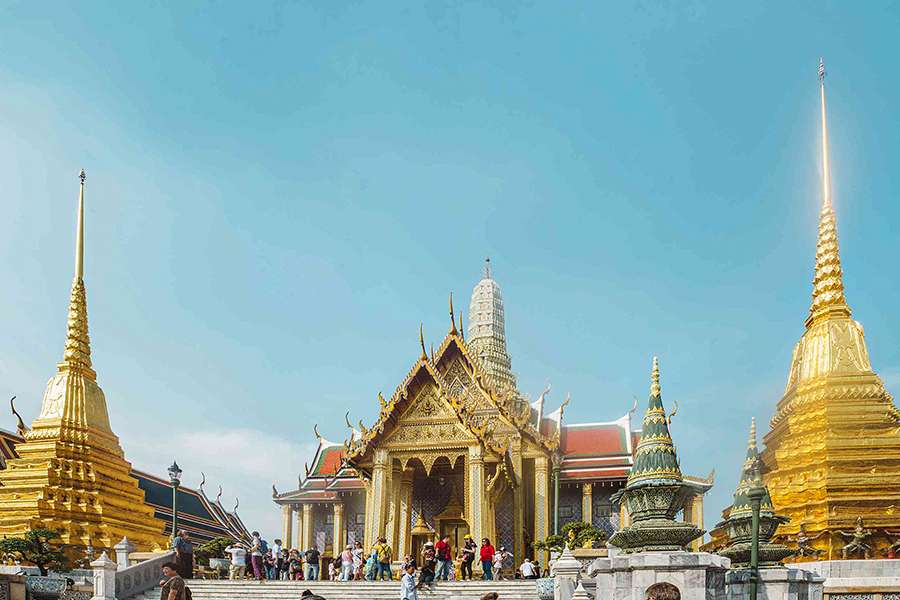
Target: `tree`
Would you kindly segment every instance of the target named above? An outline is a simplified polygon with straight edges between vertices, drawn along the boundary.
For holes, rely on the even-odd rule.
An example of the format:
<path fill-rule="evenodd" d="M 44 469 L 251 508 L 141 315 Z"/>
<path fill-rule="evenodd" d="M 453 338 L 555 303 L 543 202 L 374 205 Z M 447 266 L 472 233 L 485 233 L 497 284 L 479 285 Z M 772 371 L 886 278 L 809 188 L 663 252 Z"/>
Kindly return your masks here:
<path fill-rule="evenodd" d="M 232 539 L 225 537 L 217 537 L 199 546 L 194 552 L 194 556 L 198 564 L 210 558 L 220 558 L 225 557 L 225 548 L 235 543 Z"/>
<path fill-rule="evenodd" d="M 66 569 L 66 558 L 62 550 L 57 546 L 51 543 L 52 540 L 60 538 L 58 532 L 52 529 L 39 527 L 27 531 L 22 537 L 4 538 L 0 541 L 0 551 L 17 555 L 20 560 L 37 566 L 41 575 L 46 576 L 50 569 L 61 570 Z"/>

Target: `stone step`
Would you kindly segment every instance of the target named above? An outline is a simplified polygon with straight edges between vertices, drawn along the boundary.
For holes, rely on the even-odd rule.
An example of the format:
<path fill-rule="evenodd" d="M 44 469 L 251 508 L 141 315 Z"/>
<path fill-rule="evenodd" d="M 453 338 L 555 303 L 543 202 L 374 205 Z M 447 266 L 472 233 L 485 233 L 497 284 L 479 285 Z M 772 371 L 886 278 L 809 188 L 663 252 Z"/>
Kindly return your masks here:
<path fill-rule="evenodd" d="M 261 584 L 255 581 L 201 580 L 189 580 L 188 585 L 191 589 L 194 600 L 298 600 L 301 592 L 307 589 L 329 600 L 394 600 L 398 599 L 400 583 L 396 581 L 384 582 L 282 581 L 267 581 Z M 422 600 L 479 600 L 484 593 L 496 591 L 502 600 L 537 600 L 536 590 L 534 581 L 474 581 L 470 582 L 439 582 L 431 589 L 421 589 L 418 594 Z M 161 590 L 157 588 L 143 593 L 128 600 L 159 600 Z"/>

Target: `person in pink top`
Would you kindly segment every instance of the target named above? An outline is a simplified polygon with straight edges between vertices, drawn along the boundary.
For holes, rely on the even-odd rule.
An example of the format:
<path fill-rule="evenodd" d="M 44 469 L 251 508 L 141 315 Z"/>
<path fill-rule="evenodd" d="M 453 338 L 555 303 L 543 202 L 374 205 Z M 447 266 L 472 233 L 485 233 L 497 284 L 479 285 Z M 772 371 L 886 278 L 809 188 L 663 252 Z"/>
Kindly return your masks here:
<path fill-rule="evenodd" d="M 340 556 L 341 560 L 341 568 L 340 581 L 349 581 L 353 579 L 354 563 L 353 549 L 351 545 L 347 545 Z"/>

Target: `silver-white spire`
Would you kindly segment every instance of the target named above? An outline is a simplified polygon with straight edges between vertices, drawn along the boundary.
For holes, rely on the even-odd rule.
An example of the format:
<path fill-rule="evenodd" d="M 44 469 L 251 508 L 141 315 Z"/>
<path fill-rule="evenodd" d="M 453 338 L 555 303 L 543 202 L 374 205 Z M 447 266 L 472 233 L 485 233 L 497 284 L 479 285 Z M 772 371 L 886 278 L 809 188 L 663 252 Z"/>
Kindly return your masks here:
<path fill-rule="evenodd" d="M 516 388 L 516 380 L 511 369 L 511 361 L 507 349 L 505 333 L 504 307 L 500 287 L 492 277 L 490 258 L 485 260 L 484 276 L 474 287 L 471 298 L 467 336 L 467 345 L 478 356 L 491 384 L 496 388 Z"/>

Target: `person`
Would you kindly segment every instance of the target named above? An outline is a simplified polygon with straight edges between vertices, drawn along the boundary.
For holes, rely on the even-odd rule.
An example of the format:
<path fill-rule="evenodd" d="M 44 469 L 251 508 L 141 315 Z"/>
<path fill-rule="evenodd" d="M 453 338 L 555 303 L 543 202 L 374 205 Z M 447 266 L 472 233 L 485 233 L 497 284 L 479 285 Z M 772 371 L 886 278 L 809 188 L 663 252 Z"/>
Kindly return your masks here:
<path fill-rule="evenodd" d="M 264 543 L 260 536 L 259 532 L 253 530 L 250 551 L 251 563 L 254 577 L 261 583 L 264 581 L 265 574 L 263 557 L 264 553 L 263 548 Z"/>
<path fill-rule="evenodd" d="M 271 550 L 263 556 L 263 560 L 266 578 L 267 580 L 271 580 L 275 579 L 276 561 Z"/>
<path fill-rule="evenodd" d="M 273 578 L 277 580 L 282 578 L 281 575 L 284 569 L 284 550 L 281 539 L 275 539 L 271 550 L 275 565 L 274 566 L 274 576 Z"/>
<path fill-rule="evenodd" d="M 341 564 L 341 581 L 349 581 L 353 579 L 354 563 L 353 547 L 348 544 L 344 549 L 340 556 Z"/>
<path fill-rule="evenodd" d="M 538 577 L 534 565 L 529 558 L 525 557 L 524 561 L 520 567 L 520 571 L 523 579 L 537 579 Z"/>
<path fill-rule="evenodd" d="M 292 549 L 289 554 L 288 573 L 289 580 L 303 580 L 303 563 L 298 551 Z"/>
<path fill-rule="evenodd" d="M 305 589 L 300 596 L 301 600 L 325 600 L 325 598 L 319 595 L 315 594 L 308 589 Z"/>
<path fill-rule="evenodd" d="M 416 568 L 414 563 L 407 563 L 404 567 L 405 574 L 403 576 L 401 582 L 401 587 L 400 600 L 418 600 L 417 588 L 415 578 L 415 574 Z"/>
<path fill-rule="evenodd" d="M 392 557 L 392 549 L 390 545 L 388 545 L 385 537 L 381 537 L 377 546 L 378 573 L 377 578 L 383 580 L 391 580 L 392 578 L 391 565 Z"/>
<path fill-rule="evenodd" d="M 377 543 L 372 549 L 367 559 L 365 569 L 365 578 L 369 581 L 374 581 L 376 577 L 378 569 L 377 552 Z"/>
<path fill-rule="evenodd" d="M 353 549 L 353 580 L 361 580 L 363 577 L 363 556 L 364 552 L 362 544 L 360 541 L 355 541 Z"/>
<path fill-rule="evenodd" d="M 247 551 L 240 542 L 227 546 L 225 552 L 231 555 L 231 562 L 229 570 L 229 580 L 244 579 Z"/>
<path fill-rule="evenodd" d="M 472 567 L 477 549 L 476 545 L 470 534 L 465 534 L 464 538 L 465 542 L 462 550 L 461 577 L 464 581 L 466 579 L 473 580 Z"/>
<path fill-rule="evenodd" d="M 437 563 L 437 568 L 436 579 L 447 581 L 452 564 L 450 541 L 450 536 L 445 536 L 435 544 L 435 551 Z"/>
<path fill-rule="evenodd" d="M 327 580 L 331 581 L 336 580 L 340 569 L 335 567 L 335 560 L 339 561 L 340 557 L 339 556 L 334 559 L 328 560 L 327 565 Z"/>
<path fill-rule="evenodd" d="M 493 570 L 494 580 L 501 580 L 503 579 L 502 575 L 503 571 L 511 566 L 513 556 L 505 549 L 507 548 L 501 546 L 498 552 L 495 553 L 493 561 Z"/>
<path fill-rule="evenodd" d="M 306 565 L 306 580 L 314 581 L 319 579 L 319 570 L 320 552 L 315 546 L 311 547 L 305 552 L 304 557 Z"/>
<path fill-rule="evenodd" d="M 175 562 L 178 566 L 178 573 L 184 579 L 193 579 L 193 545 L 189 538 L 188 533 L 184 530 L 179 530 L 178 535 L 174 538 L 172 547 L 175 552 Z"/>
<path fill-rule="evenodd" d="M 500 595 L 496 592 L 489 592 L 483 595 L 482 595 L 480 600 L 498 600 Z"/>
<path fill-rule="evenodd" d="M 480 550 L 480 556 L 483 573 L 482 578 L 484 580 L 492 580 L 492 567 L 495 551 L 488 538 L 483 538 Z"/>
<path fill-rule="evenodd" d="M 173 562 L 167 562 L 162 565 L 162 572 L 164 579 L 160 581 L 161 591 L 160 600 L 185 600 L 185 590 L 187 589 L 183 579 L 178 572 L 178 565 Z"/>
<path fill-rule="evenodd" d="M 420 573 L 418 587 L 421 587 L 425 585 L 431 586 L 434 582 L 436 561 L 435 557 L 434 544 L 430 541 L 425 543 L 422 552 L 422 567 Z"/>

